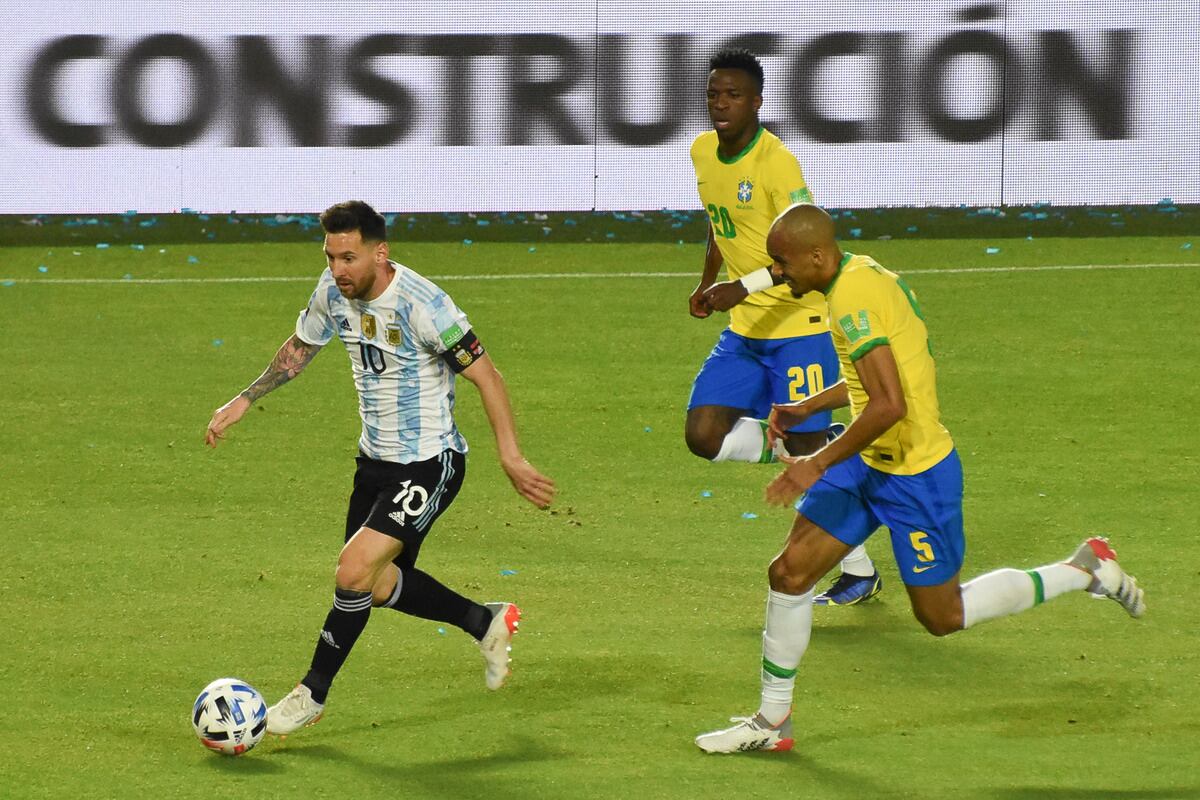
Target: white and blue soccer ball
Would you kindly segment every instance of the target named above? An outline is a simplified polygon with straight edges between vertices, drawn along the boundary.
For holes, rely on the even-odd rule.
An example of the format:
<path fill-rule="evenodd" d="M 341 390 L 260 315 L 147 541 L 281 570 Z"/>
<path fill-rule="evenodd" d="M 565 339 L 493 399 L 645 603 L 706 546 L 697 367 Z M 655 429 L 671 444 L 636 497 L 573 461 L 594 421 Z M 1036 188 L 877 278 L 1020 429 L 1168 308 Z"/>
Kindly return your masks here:
<path fill-rule="evenodd" d="M 246 682 L 235 678 L 222 678 L 212 682 L 201 691 L 193 706 L 192 719 L 194 729 L 202 744 L 214 751 L 227 755 L 240 755 L 252 749 L 265 735 L 267 720 L 267 706 L 261 694 Z"/>

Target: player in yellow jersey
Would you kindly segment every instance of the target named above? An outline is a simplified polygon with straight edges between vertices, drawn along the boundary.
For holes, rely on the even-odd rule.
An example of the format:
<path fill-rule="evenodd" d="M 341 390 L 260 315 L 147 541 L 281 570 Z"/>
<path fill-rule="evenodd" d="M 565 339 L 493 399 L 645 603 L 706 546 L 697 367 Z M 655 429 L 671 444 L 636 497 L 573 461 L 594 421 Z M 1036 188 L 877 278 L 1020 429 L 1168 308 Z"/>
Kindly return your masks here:
<path fill-rule="evenodd" d="M 820 392 L 838 380 L 838 365 L 829 334 L 823 297 L 814 292 L 798 298 L 772 278 L 765 244 L 768 228 L 779 213 L 793 203 L 812 200 L 798 161 L 777 137 L 759 124 L 764 74 L 759 61 L 746 50 L 723 50 L 710 58 L 706 105 L 714 128 L 699 135 L 691 147 L 700 198 L 710 218 L 706 256 L 701 281 L 689 298 L 690 314 L 701 319 L 715 311 L 730 311 L 730 322 L 694 381 L 686 418 L 685 439 L 692 453 L 714 461 L 772 462 L 775 456 L 767 440 L 765 419 L 773 402 L 796 401 Z M 864 548 L 856 548 L 843 562 L 842 574 L 828 590 L 813 598 L 816 604 L 849 605 L 871 598 L 881 590 L 882 582 Z M 783 447 L 792 454 L 812 453 L 833 436 L 831 412 L 821 411 L 807 417 L 785 433 Z M 715 282 L 723 263 L 730 280 Z"/>
<path fill-rule="evenodd" d="M 834 222 L 822 209 L 806 203 L 788 208 L 772 226 L 767 242 L 774 270 L 797 296 L 816 289 L 825 296 L 845 380 L 794 405 L 777 405 L 771 415 L 772 431 L 780 432 L 812 413 L 849 404 L 853 419 L 844 434 L 813 454 L 796 458 L 767 488 L 767 501 L 785 506 L 805 492 L 786 543 L 769 568 L 770 587 L 763 638 L 762 701 L 758 712 L 733 727 L 698 736 L 695 743 L 709 753 L 791 749 L 794 743 L 790 716 L 795 677 L 811 633 L 813 586 L 849 551 L 882 525 L 889 528 L 893 551 L 916 617 L 934 636 L 943 636 L 998 617 L 1014 614 L 1075 589 L 1114 598 L 1135 618 L 1145 613 L 1144 593 L 1120 567 L 1105 539 L 1088 538 L 1068 560 L 1028 570 L 999 569 L 960 585 L 959 576 L 965 545 L 962 520 L 962 469 L 950 436 L 940 421 L 934 364 L 921 308 L 903 280 L 868 257 L 843 252 L 834 239 Z"/>

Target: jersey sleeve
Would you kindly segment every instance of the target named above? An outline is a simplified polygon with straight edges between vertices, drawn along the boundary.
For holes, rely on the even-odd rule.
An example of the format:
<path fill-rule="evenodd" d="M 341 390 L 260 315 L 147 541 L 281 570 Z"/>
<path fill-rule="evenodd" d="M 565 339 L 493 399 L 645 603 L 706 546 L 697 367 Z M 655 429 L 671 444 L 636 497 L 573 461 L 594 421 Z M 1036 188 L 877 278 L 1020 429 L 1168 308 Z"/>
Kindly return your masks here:
<path fill-rule="evenodd" d="M 312 345 L 323 346 L 331 340 L 335 332 L 333 320 L 328 305 L 328 296 L 324 282 L 320 282 L 314 291 L 305 309 L 301 311 L 297 320 L 295 334 L 301 340 Z"/>
<path fill-rule="evenodd" d="M 468 319 L 447 294 L 439 289 L 431 300 L 415 308 L 412 317 L 416 337 L 419 343 L 432 352 L 442 354 L 458 344 L 471 329 Z"/>
<path fill-rule="evenodd" d="M 775 209 L 779 212 L 796 203 L 814 203 L 814 198 L 806 183 L 800 164 L 794 155 L 784 147 L 780 146 L 772 154 L 770 161 L 770 172 L 772 178 L 768 191 Z"/>
<path fill-rule="evenodd" d="M 843 280 L 837 291 L 829 299 L 830 321 L 840 334 L 845 336 L 848 356 L 852 362 L 860 359 L 877 346 L 889 344 L 882 305 L 870 282 L 861 280 Z"/>

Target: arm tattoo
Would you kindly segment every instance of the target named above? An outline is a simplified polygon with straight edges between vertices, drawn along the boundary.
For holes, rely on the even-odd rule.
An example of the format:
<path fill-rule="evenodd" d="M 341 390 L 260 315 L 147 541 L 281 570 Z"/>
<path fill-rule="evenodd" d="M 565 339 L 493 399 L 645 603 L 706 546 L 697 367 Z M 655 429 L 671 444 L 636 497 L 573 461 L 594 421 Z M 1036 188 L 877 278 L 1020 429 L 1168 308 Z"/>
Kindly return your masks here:
<path fill-rule="evenodd" d="M 310 345 L 293 334 L 281 347 L 270 364 L 260 377 L 240 394 L 253 402 L 292 379 L 302 371 L 321 348 L 319 345 Z"/>

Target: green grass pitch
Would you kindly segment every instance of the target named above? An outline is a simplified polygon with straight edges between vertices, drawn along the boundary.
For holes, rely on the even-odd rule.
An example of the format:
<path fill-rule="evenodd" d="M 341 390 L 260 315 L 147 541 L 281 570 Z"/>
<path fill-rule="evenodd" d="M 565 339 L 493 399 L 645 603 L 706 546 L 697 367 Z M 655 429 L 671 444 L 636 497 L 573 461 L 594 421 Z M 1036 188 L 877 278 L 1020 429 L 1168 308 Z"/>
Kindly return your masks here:
<path fill-rule="evenodd" d="M 481 659 L 464 633 L 377 610 L 315 727 L 232 760 L 209 753 L 193 737 L 187 714 L 200 687 L 222 675 L 247 679 L 273 702 L 302 676 L 329 602 L 359 423 L 346 358 L 336 342 L 296 381 L 263 400 L 214 453 L 200 444 L 211 411 L 256 377 L 288 334 L 323 265 L 318 244 L 161 245 L 144 249 L 6 248 L 0 258 L 0 326 L 6 334 L 0 365 L 0 592 L 0 797 L 658 798 L 1200 798 L 1197 492 L 1200 258 L 1177 237 L 1096 239 L 896 241 L 847 244 L 906 274 L 929 318 L 944 416 L 967 469 L 968 577 L 1002 566 L 1030 567 L 1065 558 L 1086 534 L 1105 533 L 1147 590 L 1148 616 L 1133 622 L 1114 604 L 1077 595 L 939 641 L 913 621 L 883 535 L 868 544 L 884 575 L 885 593 L 865 607 L 819 610 L 796 693 L 797 750 L 787 754 L 704 756 L 691 738 L 756 708 L 766 566 L 789 527 L 790 513 L 765 507 L 761 494 L 776 467 L 705 463 L 685 451 L 681 426 L 691 379 L 724 323 L 690 319 L 685 304 L 703 259 L 700 244 L 394 244 L 394 257 L 439 280 L 466 311 L 509 383 L 527 456 L 561 485 L 554 509 L 540 512 L 517 498 L 499 469 L 476 392 L 460 386 L 460 423 L 473 447 L 465 489 L 424 545 L 422 566 L 476 600 L 515 599 L 525 610 L 510 687 L 493 695 L 483 688 Z M 672 272 L 678 276 L 470 280 L 471 276 Z M 221 283 L 208 278 L 274 276 L 298 281 Z M 1057 270 L 1062 265 L 1124 265 L 1119 269 Z M 55 279 L 118 279 L 99 283 L 47 283 Z M 982 267 L 1047 267 L 1041 270 L 976 271 Z"/>

